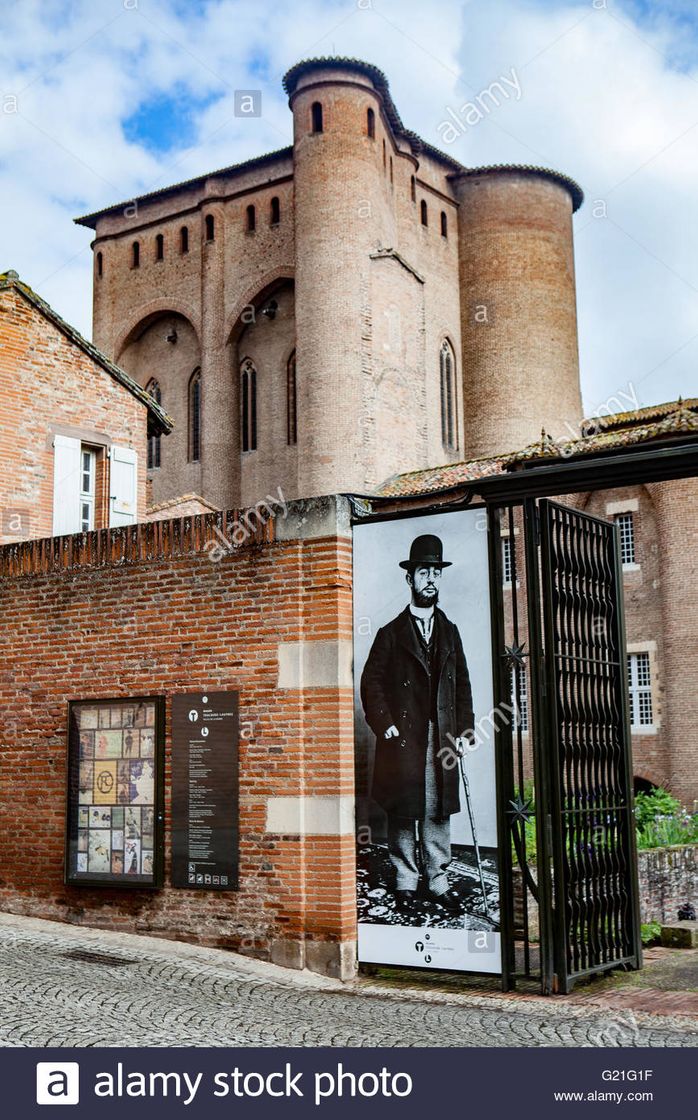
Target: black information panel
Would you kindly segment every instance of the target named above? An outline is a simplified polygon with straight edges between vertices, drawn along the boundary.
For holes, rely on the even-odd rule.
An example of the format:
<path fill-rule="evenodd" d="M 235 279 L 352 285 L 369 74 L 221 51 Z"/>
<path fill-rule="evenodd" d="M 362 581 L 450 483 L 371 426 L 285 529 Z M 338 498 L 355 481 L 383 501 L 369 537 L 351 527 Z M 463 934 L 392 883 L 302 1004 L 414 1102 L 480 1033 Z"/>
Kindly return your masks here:
<path fill-rule="evenodd" d="M 238 694 L 234 692 L 203 692 L 172 696 L 172 886 L 181 888 L 211 890 L 230 890 L 238 887 L 238 747 L 239 737 Z"/>

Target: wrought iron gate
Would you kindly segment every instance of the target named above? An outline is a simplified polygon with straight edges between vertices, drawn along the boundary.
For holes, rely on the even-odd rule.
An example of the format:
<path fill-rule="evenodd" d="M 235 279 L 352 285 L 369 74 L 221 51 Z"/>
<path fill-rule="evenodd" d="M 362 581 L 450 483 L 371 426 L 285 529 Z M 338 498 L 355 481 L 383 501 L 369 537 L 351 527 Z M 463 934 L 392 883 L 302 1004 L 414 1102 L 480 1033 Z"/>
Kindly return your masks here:
<path fill-rule="evenodd" d="M 499 706 L 512 706 L 514 716 L 499 729 L 499 746 L 503 779 L 501 815 L 502 921 L 506 948 L 503 959 L 505 987 L 539 981 L 542 992 L 569 991 L 578 978 L 617 967 L 640 967 L 641 957 L 629 731 L 621 569 L 615 526 L 570 507 L 529 497 L 520 505 L 491 506 L 490 519 Z"/>
<path fill-rule="evenodd" d="M 567 992 L 580 977 L 621 966 L 639 968 L 641 960 L 634 824 L 632 812 L 632 777 L 627 708 L 626 664 L 622 604 L 622 580 L 615 526 L 610 523 L 547 500 L 539 502 L 543 612 L 542 748 L 548 766 L 546 807 L 552 863 L 552 919 L 554 988 Z"/>

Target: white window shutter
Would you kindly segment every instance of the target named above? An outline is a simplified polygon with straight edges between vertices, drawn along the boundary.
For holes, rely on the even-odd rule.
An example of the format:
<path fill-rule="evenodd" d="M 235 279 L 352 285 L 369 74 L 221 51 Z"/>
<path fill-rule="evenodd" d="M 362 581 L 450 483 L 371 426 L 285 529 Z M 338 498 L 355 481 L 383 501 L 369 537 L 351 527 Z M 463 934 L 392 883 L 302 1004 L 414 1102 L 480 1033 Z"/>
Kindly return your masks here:
<path fill-rule="evenodd" d="M 118 527 L 135 523 L 137 519 L 137 452 L 131 448 L 113 446 L 111 450 L 110 489 L 110 527 Z"/>
<path fill-rule="evenodd" d="M 80 532 L 80 487 L 81 447 L 80 442 L 76 439 L 55 434 L 54 441 L 54 485 L 53 508 L 53 535 L 57 536 Z"/>

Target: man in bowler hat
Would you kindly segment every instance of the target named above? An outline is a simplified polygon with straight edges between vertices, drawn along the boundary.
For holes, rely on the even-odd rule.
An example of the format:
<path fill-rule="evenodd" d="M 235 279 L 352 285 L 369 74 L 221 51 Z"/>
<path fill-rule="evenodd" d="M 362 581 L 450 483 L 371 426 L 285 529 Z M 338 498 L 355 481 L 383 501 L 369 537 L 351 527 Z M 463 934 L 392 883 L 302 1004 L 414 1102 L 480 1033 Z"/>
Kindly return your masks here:
<path fill-rule="evenodd" d="M 437 606 L 442 573 L 452 562 L 444 560 L 441 538 L 429 534 L 418 536 L 412 543 L 409 558 L 400 562 L 410 590 L 410 603 L 398 616 L 377 632 L 362 675 L 361 694 L 366 720 L 377 738 L 372 794 L 387 813 L 390 860 L 395 872 L 395 887 L 398 904 L 403 911 L 410 911 L 419 896 L 420 864 L 423 876 L 422 895 L 453 913 L 461 909 L 460 895 L 448 885 L 447 868 L 451 858 L 450 816 L 460 810 L 458 760 L 473 735 L 474 718 L 469 674 L 458 629 Z"/>

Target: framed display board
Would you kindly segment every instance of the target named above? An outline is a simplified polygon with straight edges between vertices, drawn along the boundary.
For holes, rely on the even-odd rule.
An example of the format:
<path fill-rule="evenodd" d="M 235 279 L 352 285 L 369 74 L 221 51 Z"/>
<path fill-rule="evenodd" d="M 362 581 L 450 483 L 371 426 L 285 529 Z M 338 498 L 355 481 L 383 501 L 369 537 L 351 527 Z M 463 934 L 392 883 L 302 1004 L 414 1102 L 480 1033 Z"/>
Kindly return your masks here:
<path fill-rule="evenodd" d="M 172 885 L 178 888 L 225 891 L 238 889 L 239 801 L 238 778 L 239 715 L 238 693 L 203 690 L 197 693 L 179 694 L 172 697 Z"/>
<path fill-rule="evenodd" d="M 156 888 L 163 884 L 163 820 L 164 700 L 160 696 L 139 698 L 71 701 L 68 708 L 68 771 L 65 880 L 68 885 Z"/>
<path fill-rule="evenodd" d="M 482 507 L 459 511 L 375 520 L 354 527 L 354 624 L 358 946 L 360 962 L 501 974 L 501 943 L 496 730 L 511 718 L 512 708 L 495 709 L 487 520 Z"/>

